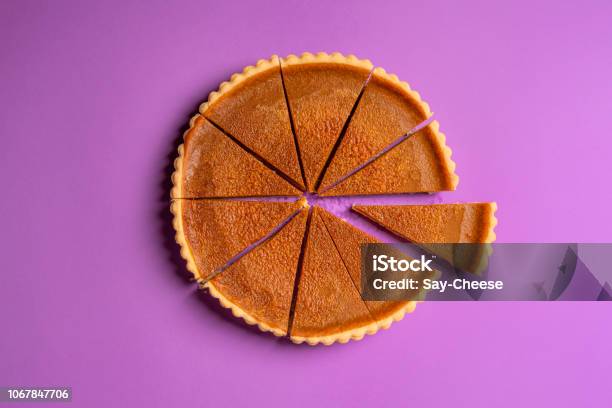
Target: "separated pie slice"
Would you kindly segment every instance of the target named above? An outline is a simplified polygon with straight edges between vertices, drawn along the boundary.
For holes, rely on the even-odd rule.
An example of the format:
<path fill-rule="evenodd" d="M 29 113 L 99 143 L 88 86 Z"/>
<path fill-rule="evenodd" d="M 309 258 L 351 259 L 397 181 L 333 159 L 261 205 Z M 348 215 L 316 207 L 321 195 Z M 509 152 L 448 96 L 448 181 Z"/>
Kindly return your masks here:
<path fill-rule="evenodd" d="M 243 73 L 233 75 L 230 81 L 222 84 L 218 91 L 210 94 L 209 101 L 201 106 L 200 112 L 276 168 L 300 185 L 303 185 L 289 114 L 283 88 L 278 57 L 274 56 L 269 60 L 260 60 L 255 67 L 250 66 L 244 69 Z"/>
<path fill-rule="evenodd" d="M 402 238 L 418 244 L 426 250 L 449 262 L 452 266 L 461 271 L 480 275 L 488 265 L 488 259 L 492 250 L 490 243 L 494 241 L 496 237 L 494 231 L 497 220 L 494 214 L 497 208 L 496 203 L 467 203 L 465 204 L 408 205 L 386 206 L 353 206 L 353 209 Z"/>
<path fill-rule="evenodd" d="M 378 224 L 404 239 L 417 243 L 489 243 L 495 240 L 494 228 L 497 222 L 494 214 L 497 208 L 496 203 L 466 203 L 464 204 L 405 205 L 375 206 L 354 205 L 353 209 Z"/>
<path fill-rule="evenodd" d="M 264 237 L 283 221 L 300 209 L 305 204 L 302 200 L 292 203 L 219 200 L 175 200 L 172 205 L 172 209 L 175 215 L 174 223 L 177 230 L 177 241 L 182 245 L 182 254 L 188 262 L 188 268 L 198 281 L 204 281 L 211 277 L 215 270 L 223 266 L 233 257 L 258 240 Z"/>
<path fill-rule="evenodd" d="M 318 177 L 355 104 L 372 68 L 370 61 L 359 60 L 353 56 L 345 57 L 337 53 L 329 55 L 322 53 L 315 55 L 306 53 L 299 57 L 293 55 L 282 60 L 282 72 L 290 110 L 293 118 L 294 128 L 305 173 L 307 187 L 312 191 Z"/>
<path fill-rule="evenodd" d="M 303 210 L 271 238 L 245 255 L 209 282 L 209 288 L 212 294 L 221 300 L 224 306 L 231 308 L 234 314 L 244 318 L 249 324 L 258 324 L 262 330 L 273 332 L 277 336 L 286 335 L 295 280 L 302 240 L 305 232 L 308 210 Z"/>
<path fill-rule="evenodd" d="M 172 192 L 173 198 L 195 198 L 282 195 L 299 195 L 299 191 L 282 178 L 240 147 L 200 115 L 194 119 L 192 128 L 186 133 L 183 146 L 179 149 L 181 154 L 176 163 L 176 171 L 173 177 L 175 187 Z"/>
<path fill-rule="evenodd" d="M 325 210 L 321 210 L 320 215 L 323 220 L 330 235 L 356 287 L 361 287 L 361 245 L 368 244 L 379 243 L 379 241 Z M 366 305 L 372 316 L 377 322 L 378 325 L 386 328 L 395 320 L 401 319 L 406 312 L 411 312 L 414 308 L 416 304 L 414 301 L 365 301 Z"/>
<path fill-rule="evenodd" d="M 330 344 L 336 341 L 345 342 L 351 339 L 359 339 L 368 332 L 376 330 L 376 325 L 359 293 L 358 287 L 354 284 L 339 255 L 320 217 L 318 208 L 314 208 L 311 218 L 301 271 L 298 281 L 297 293 L 293 318 L 290 333 L 292 341 L 299 343 L 306 341 L 310 344 L 316 344 L 320 342 Z"/>
<path fill-rule="evenodd" d="M 321 188 L 321 196 L 348 195 L 389 194 L 432 192 L 455 190 L 459 178 L 454 173 L 455 165 L 450 158 L 451 152 L 444 142 L 444 135 L 438 131 L 439 125 L 435 120 L 426 127 L 415 133 L 380 157 L 331 188 Z"/>

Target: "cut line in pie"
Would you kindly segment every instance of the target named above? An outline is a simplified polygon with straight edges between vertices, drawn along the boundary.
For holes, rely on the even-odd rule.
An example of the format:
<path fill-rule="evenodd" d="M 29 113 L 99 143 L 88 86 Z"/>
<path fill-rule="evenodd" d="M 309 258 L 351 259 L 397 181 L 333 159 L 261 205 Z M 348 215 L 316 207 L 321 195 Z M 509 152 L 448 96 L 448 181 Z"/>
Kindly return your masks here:
<path fill-rule="evenodd" d="M 200 115 L 196 115 L 191 122 L 191 128 L 184 134 L 184 142 L 179 148 L 179 155 L 175 162 L 175 171 L 173 178 L 172 198 L 205 198 L 283 195 L 299 195 L 300 191 L 243 149 Z"/>
<path fill-rule="evenodd" d="M 353 116 L 339 147 L 322 180 L 321 189 L 325 189 L 392 143 L 398 138 L 412 131 L 432 115 L 428 104 L 422 101 L 419 94 L 411 89 L 407 83 L 399 81 L 396 76 L 388 74 L 382 68 L 376 68 L 365 88 L 363 96 Z M 445 138 L 436 122 L 424 129 L 412 136 L 381 158 L 337 187 L 327 191 L 325 195 L 383 194 L 405 192 L 426 192 L 454 190 L 459 179 L 454 173 L 455 166 L 450 157 L 451 153 L 445 144 Z M 375 177 L 375 182 L 367 182 L 370 177 Z M 414 159 L 419 159 L 419 163 L 414 163 Z"/>
<path fill-rule="evenodd" d="M 234 74 L 229 82 L 222 83 L 217 91 L 211 93 L 207 102 L 200 106 L 200 114 L 211 120 L 262 157 L 266 158 L 273 166 L 303 187 L 303 182 L 283 88 L 279 59 L 276 55 L 269 60 L 260 60 L 254 67 L 250 66 L 244 69 L 242 73 Z"/>
<path fill-rule="evenodd" d="M 172 210 L 175 215 L 174 224 L 184 257 L 189 261 L 187 267 L 198 282 L 204 282 L 213 276 L 218 269 L 223 267 L 235 256 L 257 241 L 265 239 L 276 227 L 295 213 L 304 206 L 304 202 L 300 200 L 292 203 L 219 200 L 204 200 L 174 200 L 172 204 Z"/>
<path fill-rule="evenodd" d="M 297 293 L 294 313 L 290 329 L 290 336 L 293 341 L 300 343 L 305 341 L 311 344 L 321 343 L 330 344 L 336 341 L 345 342 L 351 339 L 361 339 L 366 333 L 376 331 L 377 326 L 349 273 L 336 249 L 319 213 L 319 208 L 314 208 L 307 236 L 303 262 L 297 283 Z"/>
<path fill-rule="evenodd" d="M 450 158 L 450 150 L 445 144 L 445 136 L 438 131 L 439 127 L 437 120 L 407 138 L 398 145 L 364 167 L 355 172 L 349 177 L 337 184 L 322 187 L 321 196 L 392 194 L 434 192 L 455 190 L 459 178 L 454 174 L 455 164 Z"/>
<path fill-rule="evenodd" d="M 281 68 L 289 106 L 293 121 L 296 138 L 304 167 L 306 182 L 309 191 L 314 191 L 317 181 L 336 142 L 340 137 L 343 130 L 348 123 L 349 117 L 370 75 L 372 64 L 368 61 L 350 57 L 345 58 L 339 55 L 315 55 L 307 54 L 300 57 L 293 55 L 281 60 Z"/>
<path fill-rule="evenodd" d="M 290 313 L 290 309 L 301 247 L 301 243 L 306 227 L 307 211 L 303 210 L 270 239 L 244 256 L 210 281 L 209 288 L 213 295 L 224 302 L 226 306 L 230 306 L 234 314 L 252 323 L 256 323 L 262 328 L 278 336 L 286 336 Z"/>
<path fill-rule="evenodd" d="M 361 286 L 361 245 L 380 243 L 380 241 L 358 229 L 347 222 L 339 218 L 325 210 L 321 209 L 319 213 L 333 242 L 335 247 L 351 277 L 356 287 Z M 400 320 L 407 311 L 412 311 L 417 303 L 413 301 L 400 300 L 396 301 L 365 301 L 365 304 L 371 315 L 379 327 L 388 328 L 393 321 Z"/>
<path fill-rule="evenodd" d="M 263 60 L 222 84 L 200 107 L 200 113 L 192 119 L 175 163 L 171 205 L 177 242 L 194 278 L 236 316 L 277 336 L 286 336 L 296 343 L 325 344 L 355 340 L 389 326 L 414 309 L 415 301 L 365 302 L 360 295 L 360 245 L 379 241 L 329 212 L 298 197 L 317 190 L 322 196 L 417 193 L 455 190 L 458 180 L 450 151 L 436 121 L 432 121 L 430 108 L 408 85 L 365 60 L 339 54 L 308 54 Z M 393 232 L 416 243 L 438 237 L 494 240 L 494 208 L 488 204 L 467 204 L 462 207 L 423 206 L 422 210 L 404 207 L 354 206 L 356 210 Z M 459 235 L 442 230 L 459 224 Z M 413 234 L 416 224 L 421 235 Z M 469 224 L 471 231 L 461 229 Z"/>

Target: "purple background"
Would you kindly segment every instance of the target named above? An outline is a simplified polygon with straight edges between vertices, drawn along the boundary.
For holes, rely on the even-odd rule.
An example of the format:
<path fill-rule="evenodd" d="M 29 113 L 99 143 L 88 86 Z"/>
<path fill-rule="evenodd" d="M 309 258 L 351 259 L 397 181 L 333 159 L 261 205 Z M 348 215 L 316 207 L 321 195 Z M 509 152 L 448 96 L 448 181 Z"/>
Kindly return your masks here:
<path fill-rule="evenodd" d="M 430 403 L 439 406 L 608 405 L 612 399 L 609 376 L 612 365 L 612 310 L 609 303 L 566 303 L 424 304 L 391 329 L 363 341 L 327 347 L 294 346 L 248 328 L 222 311 L 183 278 L 184 264 L 176 258 L 168 217 L 168 167 L 180 133 L 200 102 L 232 73 L 268 55 L 324 50 L 358 54 L 410 82 L 432 106 L 453 150 L 461 179 L 457 192 L 414 198 L 413 202 L 498 201 L 498 241 L 611 241 L 612 235 L 610 208 L 612 66 L 612 5 L 609 1 L 543 2 L 405 2 L 281 1 L 255 1 L 241 6 L 230 1 L 175 3 L 155 1 L 142 8 L 134 2 L 2 1 L 0 5 L 0 115 L 2 195 L 0 202 L 0 385 L 72 385 L 75 406 L 161 406 L 235 404 L 312 406 L 318 404 L 404 406 Z"/>

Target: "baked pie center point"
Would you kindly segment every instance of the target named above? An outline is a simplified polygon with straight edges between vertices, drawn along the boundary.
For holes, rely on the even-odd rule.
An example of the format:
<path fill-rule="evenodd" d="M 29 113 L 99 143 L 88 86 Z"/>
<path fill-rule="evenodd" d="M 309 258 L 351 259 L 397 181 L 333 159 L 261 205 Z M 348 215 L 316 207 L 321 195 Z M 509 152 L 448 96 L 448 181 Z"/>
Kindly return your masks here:
<path fill-rule="evenodd" d="M 305 199 L 309 206 L 313 207 L 314 206 L 321 206 L 322 202 L 324 199 L 317 194 L 315 193 L 305 192 L 303 196 L 304 200 Z"/>

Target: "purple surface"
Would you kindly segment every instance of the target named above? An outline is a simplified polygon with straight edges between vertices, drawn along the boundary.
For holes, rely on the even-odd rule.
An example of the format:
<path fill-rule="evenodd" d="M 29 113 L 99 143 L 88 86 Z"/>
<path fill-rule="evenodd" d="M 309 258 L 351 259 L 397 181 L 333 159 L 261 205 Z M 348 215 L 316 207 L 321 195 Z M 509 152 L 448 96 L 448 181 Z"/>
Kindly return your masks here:
<path fill-rule="evenodd" d="M 413 202 L 498 201 L 498 241 L 611 241 L 612 235 L 610 209 L 612 65 L 612 4 L 608 2 L 455 2 L 300 2 L 284 0 L 237 5 L 230 2 L 149 2 L 145 9 L 130 2 L 6 1 L 0 2 L 0 160 L 2 172 L 0 284 L 0 385 L 68 385 L 74 389 L 73 406 L 295 405 L 314 406 L 323 404 L 400 406 L 429 404 L 443 406 L 602 406 L 612 401 L 609 375 L 612 364 L 612 310 L 609 303 L 566 303 L 424 304 L 391 329 L 363 341 L 329 348 L 294 346 L 244 327 L 183 279 L 184 265 L 177 260 L 167 213 L 168 168 L 179 135 L 201 100 L 231 73 L 268 55 L 324 50 L 358 54 L 409 81 L 432 106 L 454 152 L 461 180 L 457 192 L 412 198 Z"/>

